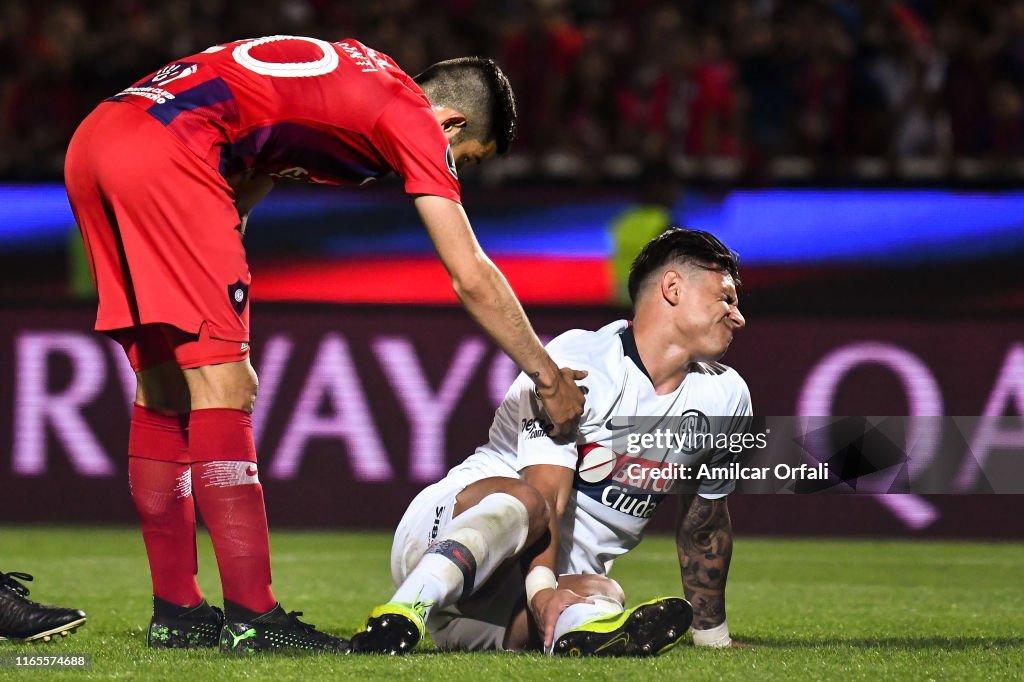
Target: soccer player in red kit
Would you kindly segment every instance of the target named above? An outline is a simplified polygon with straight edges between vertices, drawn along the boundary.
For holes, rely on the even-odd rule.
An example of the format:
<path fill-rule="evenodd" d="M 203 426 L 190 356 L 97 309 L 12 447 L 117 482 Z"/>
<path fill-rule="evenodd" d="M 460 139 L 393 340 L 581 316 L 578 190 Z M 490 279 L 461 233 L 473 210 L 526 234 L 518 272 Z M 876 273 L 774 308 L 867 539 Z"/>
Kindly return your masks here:
<path fill-rule="evenodd" d="M 457 166 L 504 152 L 515 134 L 515 99 L 503 74 L 490 59 L 464 58 L 434 64 L 413 80 L 388 57 L 354 40 L 331 42 L 305 37 L 274 36 L 219 45 L 168 65 L 100 104 L 83 122 L 70 143 L 65 170 L 68 195 L 83 236 L 99 295 L 96 328 L 120 341 L 139 379 L 129 438 L 129 482 L 140 518 L 153 580 L 154 610 L 148 641 L 153 648 L 216 646 L 232 651 L 290 648 L 347 651 L 347 641 L 321 633 L 283 610 L 271 590 L 269 540 L 250 419 L 258 381 L 249 360 L 249 274 L 242 239 L 249 211 L 281 178 L 354 186 L 393 171 L 400 175 L 467 311 L 534 381 L 556 435 L 570 432 L 582 411 L 583 398 L 574 382 L 586 373 L 556 366 L 543 348 L 504 277 L 480 249 L 461 205 Z M 225 613 L 207 604 L 196 583 L 195 501 L 213 540 L 224 593 Z"/>

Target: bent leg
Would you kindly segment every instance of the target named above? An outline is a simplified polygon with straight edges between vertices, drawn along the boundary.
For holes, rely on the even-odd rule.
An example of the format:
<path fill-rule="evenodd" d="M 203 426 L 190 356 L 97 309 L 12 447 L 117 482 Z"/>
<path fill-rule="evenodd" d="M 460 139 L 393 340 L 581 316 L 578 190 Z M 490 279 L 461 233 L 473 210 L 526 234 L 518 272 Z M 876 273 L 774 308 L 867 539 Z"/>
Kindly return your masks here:
<path fill-rule="evenodd" d="M 493 575 L 500 564 L 516 555 L 542 535 L 547 526 L 548 516 L 545 501 L 532 487 L 518 479 L 503 477 L 493 477 L 474 482 L 457 494 L 452 518 L 438 533 L 436 539 L 399 587 L 392 600 L 405 603 L 430 602 L 428 609 L 447 606 L 468 598 Z"/>
<path fill-rule="evenodd" d="M 389 602 L 373 609 L 363 629 L 352 638 L 353 651 L 398 654 L 409 652 L 429 628 L 440 648 L 500 648 L 508 613 L 515 607 L 515 599 L 487 621 L 464 617 L 463 609 L 473 610 L 493 592 L 510 593 L 502 586 L 515 573 L 512 590 L 523 585 L 521 572 L 513 559 L 546 531 L 548 519 L 545 501 L 532 487 L 516 478 L 498 476 L 482 479 L 463 487 L 458 479 L 444 479 L 423 490 L 410 505 L 398 527 L 392 552 L 392 577 L 399 586 Z"/>

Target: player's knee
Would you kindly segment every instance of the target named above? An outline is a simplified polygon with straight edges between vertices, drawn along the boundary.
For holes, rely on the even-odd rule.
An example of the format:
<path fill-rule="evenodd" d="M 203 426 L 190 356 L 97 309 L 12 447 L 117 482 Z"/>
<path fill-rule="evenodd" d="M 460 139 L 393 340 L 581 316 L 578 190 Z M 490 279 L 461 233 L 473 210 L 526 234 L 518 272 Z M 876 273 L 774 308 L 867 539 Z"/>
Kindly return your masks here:
<path fill-rule="evenodd" d="M 186 374 L 192 398 L 192 409 L 225 408 L 240 410 L 251 414 L 254 410 L 258 389 L 258 378 L 253 368 L 246 362 L 227 365 L 215 365 L 186 370 Z"/>
<path fill-rule="evenodd" d="M 240 410 L 250 414 L 254 411 L 258 390 L 258 379 L 250 367 L 248 372 L 234 376 L 222 386 L 222 395 L 220 399 L 224 407 Z"/>
<path fill-rule="evenodd" d="M 515 497 L 526 507 L 528 519 L 528 545 L 540 538 L 547 529 L 550 519 L 550 512 L 546 500 L 533 486 L 520 482 L 511 493 Z"/>
<path fill-rule="evenodd" d="M 243 394 L 245 405 L 242 409 L 251 414 L 254 410 L 259 388 L 259 382 L 257 374 L 253 368 L 249 365 L 248 370 L 248 374 L 244 383 Z"/>

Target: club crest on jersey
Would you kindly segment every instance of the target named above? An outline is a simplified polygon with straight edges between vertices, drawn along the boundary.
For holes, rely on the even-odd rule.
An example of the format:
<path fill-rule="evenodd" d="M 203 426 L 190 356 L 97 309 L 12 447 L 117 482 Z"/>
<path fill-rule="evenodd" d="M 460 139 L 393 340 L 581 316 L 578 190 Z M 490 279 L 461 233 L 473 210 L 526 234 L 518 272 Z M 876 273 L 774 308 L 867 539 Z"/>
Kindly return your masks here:
<path fill-rule="evenodd" d="M 710 421 L 706 415 L 696 409 L 692 409 L 684 412 L 679 419 L 679 426 L 677 432 L 680 437 L 680 451 L 690 455 L 700 452 L 704 447 L 707 438 L 712 435 Z"/>
<path fill-rule="evenodd" d="M 247 303 L 249 286 L 238 279 L 236 282 L 227 286 L 227 291 L 230 303 L 238 315 L 241 315 Z"/>
<path fill-rule="evenodd" d="M 454 156 L 450 145 L 447 146 L 446 153 L 446 160 L 448 168 L 452 175 L 458 180 L 457 170 Z"/>

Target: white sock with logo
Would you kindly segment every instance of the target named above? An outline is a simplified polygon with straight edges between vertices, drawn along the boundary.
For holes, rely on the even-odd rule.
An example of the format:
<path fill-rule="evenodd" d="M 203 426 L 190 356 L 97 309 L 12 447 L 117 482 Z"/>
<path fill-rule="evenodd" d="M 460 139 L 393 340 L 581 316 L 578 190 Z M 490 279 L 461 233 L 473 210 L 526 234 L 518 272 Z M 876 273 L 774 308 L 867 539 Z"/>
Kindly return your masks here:
<path fill-rule="evenodd" d="M 474 589 L 484 584 L 504 560 L 521 552 L 525 544 L 529 528 L 529 517 L 525 505 L 513 496 L 505 493 L 494 493 L 487 496 L 476 505 L 455 517 L 430 547 L 393 595 L 392 601 L 410 603 L 418 601 L 429 604 L 428 609 L 450 605 L 470 595 Z"/>
<path fill-rule="evenodd" d="M 593 604 L 585 603 L 573 604 L 564 610 L 556 622 L 552 644 L 566 633 L 595 619 L 618 614 L 624 610 L 624 606 L 614 599 L 603 595 L 591 595 L 586 598 L 593 600 Z"/>

